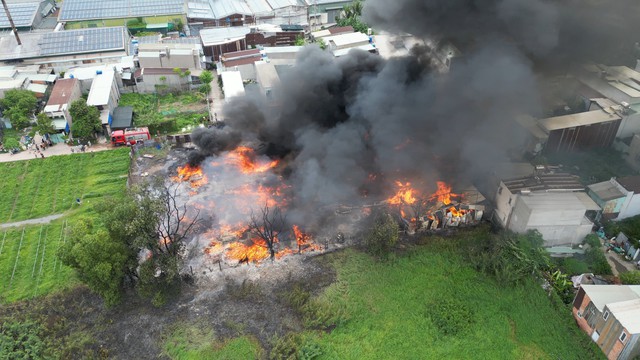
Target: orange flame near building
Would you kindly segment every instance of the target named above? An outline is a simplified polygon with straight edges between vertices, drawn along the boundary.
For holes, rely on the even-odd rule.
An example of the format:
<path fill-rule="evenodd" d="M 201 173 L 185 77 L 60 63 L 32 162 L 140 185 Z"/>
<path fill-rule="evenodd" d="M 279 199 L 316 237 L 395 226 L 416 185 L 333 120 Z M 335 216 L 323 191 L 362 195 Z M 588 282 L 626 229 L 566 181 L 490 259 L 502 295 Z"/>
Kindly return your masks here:
<path fill-rule="evenodd" d="M 387 199 L 387 203 L 394 205 L 400 205 L 405 204 L 409 205 L 413 204 L 416 200 L 415 193 L 417 192 L 411 188 L 411 183 L 407 182 L 403 183 L 399 181 L 396 181 L 396 185 L 400 188 L 393 197 Z"/>
<path fill-rule="evenodd" d="M 245 174 L 258 173 L 263 173 L 277 166 L 280 160 L 275 160 L 268 162 L 256 162 L 254 149 L 244 146 L 240 146 L 228 153 L 228 156 L 225 162 L 235 165 L 239 168 L 241 172 Z"/>
<path fill-rule="evenodd" d="M 452 187 L 444 182 L 439 180 L 437 183 L 437 191 L 429 198 L 432 200 L 436 200 L 443 203 L 445 205 L 451 204 L 451 197 L 458 197 L 462 196 L 451 192 Z"/>

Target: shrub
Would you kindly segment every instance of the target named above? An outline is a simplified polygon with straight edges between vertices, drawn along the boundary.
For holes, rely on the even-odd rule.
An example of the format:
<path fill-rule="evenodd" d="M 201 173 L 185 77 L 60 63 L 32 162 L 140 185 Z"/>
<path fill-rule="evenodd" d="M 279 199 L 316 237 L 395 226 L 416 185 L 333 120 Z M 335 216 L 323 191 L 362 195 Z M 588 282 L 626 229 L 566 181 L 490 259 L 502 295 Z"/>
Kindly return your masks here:
<path fill-rule="evenodd" d="M 629 272 L 624 272 L 619 275 L 622 284 L 633 285 L 640 285 L 640 271 L 631 271 Z"/>
<path fill-rule="evenodd" d="M 291 332 L 283 336 L 276 338 L 273 342 L 273 347 L 269 355 L 269 359 L 274 360 L 285 360 L 283 359 L 292 360 L 312 360 L 320 357 L 323 353 L 321 348 L 316 344 L 306 340 L 299 334 Z"/>
<path fill-rule="evenodd" d="M 7 149 L 20 148 L 20 144 L 18 140 L 14 138 L 6 138 L 4 142 L 4 148 Z"/>
<path fill-rule="evenodd" d="M 567 257 L 569 258 L 564 258 L 561 262 L 559 266 L 564 272 L 570 275 L 576 275 L 588 272 L 590 267 L 584 262 L 579 260 L 572 257 Z"/>
<path fill-rule="evenodd" d="M 45 344 L 39 335 L 41 331 L 40 327 L 35 323 L 27 321 L 28 322 L 11 322 L 0 324 L 0 358 L 5 359 L 37 359 L 44 358 Z"/>
<path fill-rule="evenodd" d="M 427 314 L 441 334 L 447 336 L 454 336 L 467 330 L 473 325 L 473 313 L 465 304 L 452 298 L 444 298 L 437 301 L 433 301 L 428 304 L 427 310 Z"/>
<path fill-rule="evenodd" d="M 373 227 L 366 236 L 366 243 L 367 249 L 372 255 L 380 257 L 386 257 L 398 240 L 399 236 L 399 227 L 396 221 L 388 214 L 380 214 L 375 220 Z"/>

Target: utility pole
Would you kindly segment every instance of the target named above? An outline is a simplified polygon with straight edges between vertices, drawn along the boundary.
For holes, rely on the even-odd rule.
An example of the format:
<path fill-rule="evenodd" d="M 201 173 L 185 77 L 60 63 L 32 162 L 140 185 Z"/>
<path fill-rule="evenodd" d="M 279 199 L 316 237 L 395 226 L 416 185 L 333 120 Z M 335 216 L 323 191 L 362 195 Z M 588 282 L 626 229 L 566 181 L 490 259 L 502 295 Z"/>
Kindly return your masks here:
<path fill-rule="evenodd" d="M 7 17 L 13 32 L 16 38 L 18 45 L 22 45 L 18 32 L 13 21 L 7 5 L 6 0 L 1 0 Z"/>

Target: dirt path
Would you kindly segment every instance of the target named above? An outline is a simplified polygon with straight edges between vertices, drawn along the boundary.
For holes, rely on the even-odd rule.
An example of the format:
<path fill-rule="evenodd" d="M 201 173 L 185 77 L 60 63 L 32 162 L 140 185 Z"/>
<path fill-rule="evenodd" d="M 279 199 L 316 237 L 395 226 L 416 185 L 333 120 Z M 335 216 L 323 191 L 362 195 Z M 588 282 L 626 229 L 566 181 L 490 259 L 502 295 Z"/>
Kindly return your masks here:
<path fill-rule="evenodd" d="M 610 265 L 612 269 L 613 275 L 617 276 L 621 273 L 635 270 L 633 262 L 626 261 L 621 259 L 619 255 L 612 251 L 606 253 L 606 249 L 603 249 L 606 258 Z"/>
<path fill-rule="evenodd" d="M 27 160 L 41 158 L 31 151 L 23 151 L 13 155 L 6 153 L 0 154 L 0 162 L 7 162 Z M 46 157 L 72 154 L 72 147 L 65 144 L 57 144 L 53 146 L 46 149 L 42 154 Z M 87 152 L 92 152 L 110 150 L 114 148 L 106 144 L 95 144 L 85 150 Z"/>
<path fill-rule="evenodd" d="M 42 224 L 46 224 L 51 222 L 52 221 L 62 217 L 65 214 L 53 214 L 55 215 L 51 215 L 39 218 L 26 220 L 15 222 L 0 224 L 0 229 L 5 228 L 13 227 L 17 227 L 25 225 Z"/>

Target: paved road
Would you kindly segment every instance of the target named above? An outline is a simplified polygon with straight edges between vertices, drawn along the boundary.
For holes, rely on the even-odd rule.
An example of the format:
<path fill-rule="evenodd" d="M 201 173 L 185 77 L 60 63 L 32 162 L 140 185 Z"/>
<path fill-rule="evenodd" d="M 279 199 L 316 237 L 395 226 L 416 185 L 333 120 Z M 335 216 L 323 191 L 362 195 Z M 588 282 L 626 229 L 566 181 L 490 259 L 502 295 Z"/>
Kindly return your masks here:
<path fill-rule="evenodd" d="M 612 269 L 613 274 L 616 276 L 623 272 L 626 272 L 636 270 L 633 262 L 627 261 L 620 257 L 620 255 L 615 253 L 614 251 L 606 252 L 606 248 L 603 248 L 606 257 Z"/>
<path fill-rule="evenodd" d="M 23 221 L 8 223 L 0 224 L 0 229 L 12 227 L 17 227 L 27 225 L 42 224 L 46 224 L 51 222 L 52 221 L 62 217 L 65 214 L 54 214 L 56 215 L 51 215 L 39 218 L 25 220 Z"/>
<path fill-rule="evenodd" d="M 6 153 L 0 154 L 0 162 L 6 162 L 26 160 L 40 158 L 40 156 L 31 151 L 23 151 L 13 155 Z M 72 147 L 65 144 L 56 144 L 42 152 L 45 157 L 64 155 L 72 154 Z M 89 152 L 102 151 L 113 149 L 110 145 L 104 144 L 96 144 L 91 146 L 91 148 L 86 148 L 85 152 Z"/>

